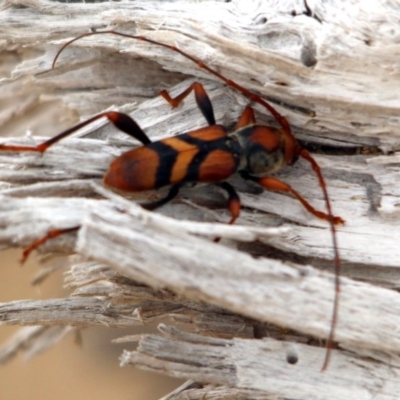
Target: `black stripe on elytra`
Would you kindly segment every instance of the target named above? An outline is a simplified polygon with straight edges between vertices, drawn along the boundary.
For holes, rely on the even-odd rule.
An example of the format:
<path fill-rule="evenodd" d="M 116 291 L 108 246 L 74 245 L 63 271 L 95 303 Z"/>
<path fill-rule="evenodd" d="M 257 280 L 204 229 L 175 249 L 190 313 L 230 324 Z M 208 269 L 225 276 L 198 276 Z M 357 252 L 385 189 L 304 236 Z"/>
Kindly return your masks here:
<path fill-rule="evenodd" d="M 153 142 L 148 145 L 147 146 L 153 150 L 158 154 L 159 160 L 159 165 L 156 173 L 155 188 L 157 188 L 171 184 L 170 183 L 170 179 L 173 167 L 177 159 L 178 155 L 178 151 L 162 142 L 163 141 L 156 141 L 158 142 Z"/>
<path fill-rule="evenodd" d="M 189 165 L 187 171 L 186 175 L 183 181 L 190 182 L 194 182 L 198 181 L 199 173 L 201 165 L 210 153 L 216 150 L 226 151 L 230 153 L 238 160 L 240 151 L 239 144 L 230 137 L 226 136 L 212 140 L 203 140 L 196 138 L 191 137 L 187 135 L 183 135 L 179 137 L 179 139 L 189 144 L 194 145 L 199 148 L 200 151 L 198 152 Z"/>

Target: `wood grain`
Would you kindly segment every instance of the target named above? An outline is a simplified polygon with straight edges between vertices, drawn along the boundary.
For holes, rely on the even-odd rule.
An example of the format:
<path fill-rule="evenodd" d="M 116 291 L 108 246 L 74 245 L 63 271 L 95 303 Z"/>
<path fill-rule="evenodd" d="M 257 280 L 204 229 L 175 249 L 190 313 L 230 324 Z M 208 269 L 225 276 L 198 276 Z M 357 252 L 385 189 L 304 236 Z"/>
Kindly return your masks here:
<path fill-rule="evenodd" d="M 117 327 L 139 324 L 165 315 L 202 335 L 196 339 L 207 354 L 199 364 L 192 339 L 162 326 L 162 336 L 141 337 L 138 352 L 124 354 L 122 362 L 193 380 L 168 398 L 280 398 L 359 398 L 396 399 L 398 394 L 400 302 L 399 292 L 400 238 L 399 140 L 398 7 L 391 1 L 358 2 L 286 1 L 179 2 L 57 3 L 46 0 L 4 1 L 0 15 L 0 41 L 3 53 L 21 60 L 0 81 L 2 93 L 0 121 L 2 136 L 10 136 L 14 122 L 45 104 L 64 104 L 57 118 L 75 122 L 108 108 L 129 113 L 154 141 L 206 125 L 191 96 L 175 110 L 156 94 L 163 88 L 178 94 L 196 79 L 202 81 L 214 105 L 217 122 L 233 127 L 248 100 L 177 54 L 149 44 L 100 35 L 79 41 L 65 50 L 53 71 L 50 64 L 63 42 L 90 29 L 114 28 L 120 31 L 143 35 L 181 48 L 237 82 L 265 97 L 288 119 L 299 141 L 313 151 L 326 179 L 335 214 L 344 218 L 347 224 L 337 229 L 343 272 L 336 350 L 328 372 L 320 374 L 324 350 L 318 341 L 327 337 L 333 300 L 332 249 L 328 225 L 310 216 L 291 196 L 258 191 L 238 179 L 232 180 L 240 195 L 244 209 L 235 227 L 217 223 L 230 219 L 220 192 L 204 187 L 185 191 L 175 202 L 152 214 L 99 186 L 104 171 L 115 156 L 137 144 L 102 120 L 55 146 L 43 155 L 2 153 L 0 157 L 0 247 L 23 247 L 50 229 L 81 225 L 80 232 L 47 243 L 40 252 L 77 255 L 67 279 L 75 291 L 68 299 L 14 302 L 0 305 L 1 324 L 47 325 L 43 332 L 56 327 L 104 324 Z M 304 161 L 277 174 L 321 210 L 325 207 L 317 179 Z M 1 143 L 36 143 L 52 131 L 52 121 L 32 128 L 33 138 L 3 138 Z M 30 340 L 16 338 L 5 353 L 6 360 Z M 288 365 L 285 353 L 295 345 L 299 364 Z M 266 111 L 256 105 L 257 120 L 275 124 Z M 153 199 L 163 193 L 147 193 L 133 200 Z M 212 243 L 214 236 L 223 237 L 222 243 Z M 220 345 L 206 343 L 212 336 Z"/>

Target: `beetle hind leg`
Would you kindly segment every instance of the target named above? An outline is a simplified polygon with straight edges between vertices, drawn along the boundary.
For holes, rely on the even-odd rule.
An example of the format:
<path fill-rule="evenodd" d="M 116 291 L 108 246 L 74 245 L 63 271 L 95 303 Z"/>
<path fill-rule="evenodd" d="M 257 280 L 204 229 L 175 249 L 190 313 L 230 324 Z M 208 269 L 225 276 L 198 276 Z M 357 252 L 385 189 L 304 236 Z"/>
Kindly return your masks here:
<path fill-rule="evenodd" d="M 74 232 L 80 229 L 80 226 L 76 226 L 74 227 L 62 229 L 55 229 L 49 230 L 46 234 L 32 242 L 23 252 L 21 259 L 21 264 L 24 264 L 29 256 L 32 252 L 32 251 L 36 250 L 48 241 L 52 239 L 56 238 L 62 235 L 72 232 Z"/>
<path fill-rule="evenodd" d="M 36 152 L 43 153 L 51 146 L 64 138 L 69 136 L 77 131 L 101 118 L 106 118 L 118 129 L 141 142 L 143 144 L 149 144 L 151 141 L 139 126 L 129 115 L 114 111 L 108 111 L 96 115 L 86 120 L 81 122 L 51 138 L 35 146 L 25 146 L 0 144 L 0 150 L 3 151 L 28 152 Z"/>

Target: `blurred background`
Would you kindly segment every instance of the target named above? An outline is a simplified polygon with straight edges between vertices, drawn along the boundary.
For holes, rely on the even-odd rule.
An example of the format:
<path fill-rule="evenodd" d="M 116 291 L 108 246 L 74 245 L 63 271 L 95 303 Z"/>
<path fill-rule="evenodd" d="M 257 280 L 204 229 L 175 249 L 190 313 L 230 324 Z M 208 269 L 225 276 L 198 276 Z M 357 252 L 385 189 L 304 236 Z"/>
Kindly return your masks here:
<path fill-rule="evenodd" d="M 123 400 L 127 399 L 144 400 L 159 399 L 180 385 L 182 381 L 131 368 L 119 368 L 119 358 L 124 348 L 134 350 L 134 344 L 112 344 L 111 340 L 128 334 L 154 331 L 155 326 L 124 329 L 112 329 L 104 327 L 85 329 L 81 331 L 82 341 L 81 345 L 77 344 L 74 335 L 68 335 L 54 347 L 32 359 L 25 361 L 23 354 L 5 365 L 0 365 L 0 399 L 5 400 L 51 399 L 64 400 L 70 399 Z M 18 263 L 21 253 L 17 250 L 10 250 L 0 253 L 0 303 L 16 300 L 29 299 L 47 299 L 67 296 L 68 292 L 63 288 L 63 274 L 59 270 L 38 286 L 32 286 L 30 282 L 39 267 L 32 260 L 22 267 Z M 0 345 L 4 344 L 19 327 L 0 326 Z"/>

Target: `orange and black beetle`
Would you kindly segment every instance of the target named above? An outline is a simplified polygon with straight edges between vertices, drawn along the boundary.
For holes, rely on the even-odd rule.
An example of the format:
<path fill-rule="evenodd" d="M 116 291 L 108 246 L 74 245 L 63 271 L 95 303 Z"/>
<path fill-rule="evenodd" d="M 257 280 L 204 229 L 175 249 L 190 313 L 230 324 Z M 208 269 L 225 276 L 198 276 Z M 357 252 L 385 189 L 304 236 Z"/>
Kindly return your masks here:
<path fill-rule="evenodd" d="M 146 209 L 154 209 L 172 200 L 178 193 L 182 186 L 199 182 L 216 184 L 228 193 L 228 207 L 232 217 L 229 223 L 233 223 L 240 213 L 240 199 L 234 188 L 226 179 L 237 173 L 245 179 L 254 181 L 266 189 L 287 192 L 295 196 L 310 213 L 319 218 L 327 220 L 331 227 L 335 257 L 336 279 L 336 294 L 327 354 L 323 368 L 327 368 L 337 317 L 339 286 L 340 264 L 335 229 L 335 225 L 345 222 L 339 217 L 333 216 L 323 176 L 317 163 L 307 150 L 301 147 L 293 135 L 288 121 L 268 103 L 255 93 L 249 91 L 178 48 L 140 36 L 135 36 L 109 30 L 86 33 L 67 42 L 55 56 L 53 67 L 62 51 L 73 42 L 83 37 L 101 34 L 110 34 L 140 40 L 167 48 L 182 55 L 246 96 L 252 101 L 261 104 L 274 116 L 281 128 L 276 129 L 256 123 L 252 107 L 246 107 L 234 130 L 230 133 L 225 127 L 216 124 L 212 104 L 202 85 L 196 82 L 175 98 L 171 98 L 165 90 L 160 94 L 174 107 L 180 104 L 187 95 L 193 91 L 200 110 L 208 123 L 207 127 L 184 133 L 168 139 L 152 142 L 135 121 L 128 115 L 114 111 L 104 112 L 76 125 L 45 142 L 34 147 L 5 145 L 0 145 L 0 151 L 31 151 L 42 152 L 63 138 L 98 119 L 105 117 L 120 130 L 140 141 L 143 145 L 119 156 L 111 164 L 103 179 L 106 186 L 128 192 L 137 192 L 171 186 L 167 196 L 155 202 L 143 205 Z M 310 163 L 317 176 L 325 198 L 327 213 L 315 209 L 297 192 L 289 185 L 270 175 L 286 166 L 293 165 L 300 156 Z M 73 227 L 68 229 L 50 231 L 47 235 L 34 242 L 24 253 L 24 259 L 32 251 L 51 238 L 80 228 Z"/>

